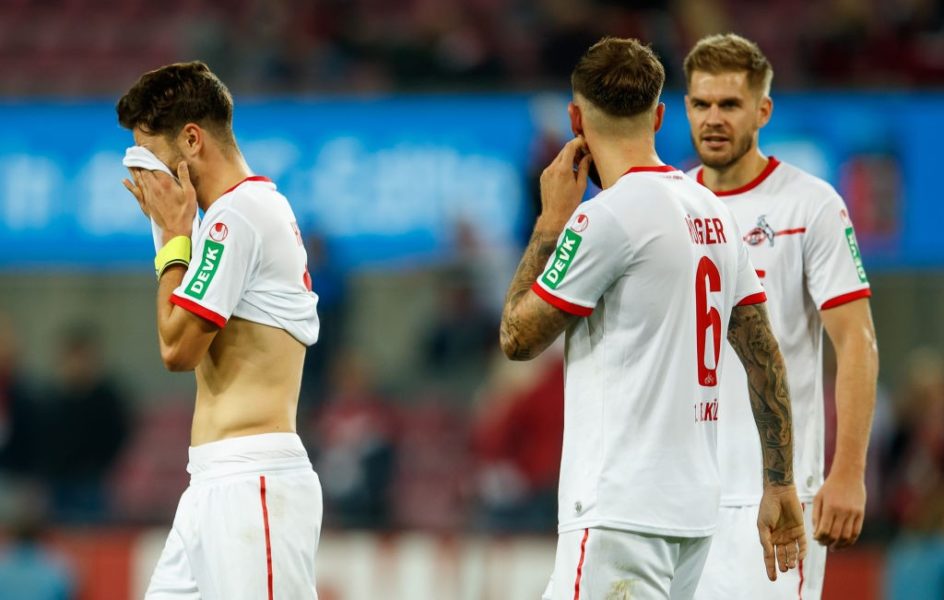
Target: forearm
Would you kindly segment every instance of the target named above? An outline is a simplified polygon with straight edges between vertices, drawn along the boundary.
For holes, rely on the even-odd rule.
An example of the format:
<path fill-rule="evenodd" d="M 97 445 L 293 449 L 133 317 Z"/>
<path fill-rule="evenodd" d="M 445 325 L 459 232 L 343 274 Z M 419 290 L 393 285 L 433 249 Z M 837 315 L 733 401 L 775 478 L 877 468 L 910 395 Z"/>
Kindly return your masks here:
<path fill-rule="evenodd" d="M 786 485 L 793 483 L 793 439 L 791 407 L 784 361 L 777 342 L 771 331 L 764 304 L 736 307 L 732 314 L 728 338 L 741 360 L 747 374 L 750 402 L 762 447 L 765 484 Z"/>
<path fill-rule="evenodd" d="M 157 299 L 157 321 L 159 341 L 162 355 L 179 341 L 183 328 L 179 319 L 174 319 L 176 312 L 181 310 L 170 302 L 171 294 L 182 283 L 186 270 L 183 266 L 171 266 L 166 269 L 158 282 Z"/>
<path fill-rule="evenodd" d="M 507 292 L 503 309 L 500 328 L 500 343 L 502 348 L 511 359 L 526 360 L 537 356 L 552 342 L 553 338 L 541 344 L 545 337 L 540 335 L 543 328 L 521 313 L 521 306 L 531 287 L 541 273 L 554 250 L 560 231 L 546 225 L 539 219 Z"/>
<path fill-rule="evenodd" d="M 843 472 L 860 477 L 864 476 L 867 452 L 875 404 L 878 366 L 878 356 L 876 346 L 869 336 L 863 335 L 863 339 L 847 342 L 837 349 L 837 369 L 835 395 L 837 418 L 836 446 L 832 466 L 832 471 Z"/>

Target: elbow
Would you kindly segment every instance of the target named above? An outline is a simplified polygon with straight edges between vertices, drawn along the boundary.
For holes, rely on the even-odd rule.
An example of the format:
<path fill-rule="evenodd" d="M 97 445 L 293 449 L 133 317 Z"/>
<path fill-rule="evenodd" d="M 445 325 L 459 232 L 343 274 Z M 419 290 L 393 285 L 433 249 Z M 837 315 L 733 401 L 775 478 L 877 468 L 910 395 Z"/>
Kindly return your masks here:
<path fill-rule="evenodd" d="M 523 342 L 507 332 L 503 328 L 500 335 L 500 347 L 507 358 L 514 361 L 525 361 L 533 358 L 537 355 L 532 348 L 524 344 Z"/>
<path fill-rule="evenodd" d="M 199 361 L 190 356 L 179 347 L 171 346 L 170 345 L 161 347 L 161 355 L 162 361 L 166 369 L 171 372 L 180 372 L 193 371 L 196 367 Z"/>

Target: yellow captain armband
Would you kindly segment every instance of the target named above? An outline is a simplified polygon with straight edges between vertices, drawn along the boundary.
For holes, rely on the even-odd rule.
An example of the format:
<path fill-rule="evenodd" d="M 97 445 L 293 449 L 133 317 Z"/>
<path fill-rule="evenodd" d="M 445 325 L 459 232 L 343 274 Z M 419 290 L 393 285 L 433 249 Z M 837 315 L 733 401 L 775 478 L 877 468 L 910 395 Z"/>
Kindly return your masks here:
<path fill-rule="evenodd" d="M 171 266 L 180 265 L 188 267 L 190 262 L 192 253 L 191 240 L 188 236 L 181 235 L 173 238 L 164 245 L 158 252 L 155 258 L 155 269 L 158 281 L 160 279 L 165 270 Z"/>

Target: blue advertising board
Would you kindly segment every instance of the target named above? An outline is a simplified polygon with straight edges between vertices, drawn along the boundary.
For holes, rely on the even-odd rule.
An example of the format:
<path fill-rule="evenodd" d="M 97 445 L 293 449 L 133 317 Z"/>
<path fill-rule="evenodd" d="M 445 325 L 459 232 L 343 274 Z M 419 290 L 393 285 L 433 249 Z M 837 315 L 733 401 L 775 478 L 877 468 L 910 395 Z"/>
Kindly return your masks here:
<path fill-rule="evenodd" d="M 235 127 L 240 146 L 254 172 L 271 177 L 292 203 L 304 232 L 324 240 L 341 269 L 394 268 L 449 258 L 470 228 L 482 244 L 503 248 L 518 245 L 532 215 L 529 173 L 534 167 L 536 140 L 550 136 L 567 139 L 566 95 L 545 94 L 488 96 L 410 96 L 375 99 L 331 99 L 286 101 L 238 100 Z M 0 104 L 0 270 L 146 268 L 153 255 L 148 223 L 120 182 L 127 175 L 120 162 L 132 136 L 117 125 L 111 103 L 12 103 Z M 776 96 L 774 117 L 761 136 L 763 150 L 827 179 L 843 193 L 856 223 L 866 263 L 870 268 L 944 267 L 944 245 L 938 237 L 936 224 L 944 220 L 944 204 L 938 198 L 935 160 L 938 141 L 944 133 L 944 95 L 793 94 Z M 666 123 L 656 139 L 663 159 L 682 168 L 695 164 L 681 95 L 666 94 Z"/>

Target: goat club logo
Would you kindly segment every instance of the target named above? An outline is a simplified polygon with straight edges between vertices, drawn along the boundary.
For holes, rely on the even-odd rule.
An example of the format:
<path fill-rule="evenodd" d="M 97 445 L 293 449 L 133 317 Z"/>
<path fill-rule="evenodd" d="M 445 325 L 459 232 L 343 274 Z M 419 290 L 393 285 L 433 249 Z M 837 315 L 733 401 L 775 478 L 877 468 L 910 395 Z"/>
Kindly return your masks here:
<path fill-rule="evenodd" d="M 746 243 L 752 246 L 756 246 L 761 244 L 765 241 L 769 241 L 770 246 L 774 246 L 774 241 L 776 234 L 770 225 L 766 221 L 765 215 L 762 215 L 758 218 L 756 226 L 745 234 L 743 238 Z"/>

